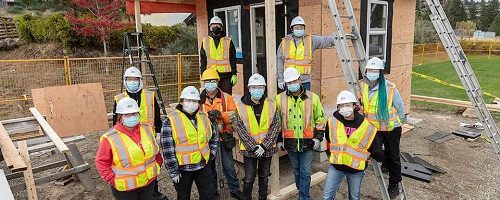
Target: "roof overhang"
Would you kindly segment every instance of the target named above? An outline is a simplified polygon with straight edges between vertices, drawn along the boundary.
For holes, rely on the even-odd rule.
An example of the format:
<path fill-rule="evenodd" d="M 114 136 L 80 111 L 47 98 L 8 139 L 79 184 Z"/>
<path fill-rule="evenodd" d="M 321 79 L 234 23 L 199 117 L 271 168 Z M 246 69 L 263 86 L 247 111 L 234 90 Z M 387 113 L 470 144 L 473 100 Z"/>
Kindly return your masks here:
<path fill-rule="evenodd" d="M 140 0 L 140 14 L 165 13 L 195 13 L 196 9 L 194 0 Z M 133 15 L 135 10 L 134 7 L 134 1 L 126 0 L 126 7 L 127 13 Z"/>

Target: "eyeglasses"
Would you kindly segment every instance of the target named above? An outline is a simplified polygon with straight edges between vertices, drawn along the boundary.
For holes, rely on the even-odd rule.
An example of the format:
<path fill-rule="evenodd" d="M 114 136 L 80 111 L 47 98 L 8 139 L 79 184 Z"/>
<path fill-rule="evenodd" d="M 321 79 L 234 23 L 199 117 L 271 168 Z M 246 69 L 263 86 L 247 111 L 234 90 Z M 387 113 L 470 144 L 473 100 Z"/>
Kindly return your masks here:
<path fill-rule="evenodd" d="M 305 26 L 301 25 L 295 25 L 294 27 L 293 25 L 293 30 L 305 30 Z"/>
<path fill-rule="evenodd" d="M 254 89 L 265 89 L 265 86 L 249 86 L 249 90 Z"/>
<path fill-rule="evenodd" d="M 203 82 L 205 83 L 217 83 L 217 80 L 207 80 L 205 81 Z"/>

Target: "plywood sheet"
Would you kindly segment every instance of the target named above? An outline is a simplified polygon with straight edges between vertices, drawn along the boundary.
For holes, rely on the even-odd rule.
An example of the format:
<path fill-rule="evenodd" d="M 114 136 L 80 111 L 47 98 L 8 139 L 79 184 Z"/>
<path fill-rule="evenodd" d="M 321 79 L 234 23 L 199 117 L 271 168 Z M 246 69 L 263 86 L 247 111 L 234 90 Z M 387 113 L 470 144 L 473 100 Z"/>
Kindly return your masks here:
<path fill-rule="evenodd" d="M 60 137 L 74 136 L 98 131 L 108 129 L 108 125 L 103 92 L 101 83 L 91 83 L 87 84 L 82 84 L 66 86 L 49 87 L 32 90 L 33 100 L 35 106 L 46 118 L 50 125 Z"/>

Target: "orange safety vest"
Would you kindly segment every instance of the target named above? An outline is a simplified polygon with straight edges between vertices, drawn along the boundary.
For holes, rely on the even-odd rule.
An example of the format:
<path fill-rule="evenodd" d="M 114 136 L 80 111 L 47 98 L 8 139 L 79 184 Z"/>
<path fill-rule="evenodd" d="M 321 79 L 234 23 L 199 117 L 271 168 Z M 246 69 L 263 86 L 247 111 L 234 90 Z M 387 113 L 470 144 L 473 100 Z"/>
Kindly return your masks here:
<path fill-rule="evenodd" d="M 236 107 L 232 96 L 226 93 L 219 90 L 220 94 L 220 98 L 214 98 L 212 102 L 211 102 L 207 99 L 206 99 L 204 104 L 201 104 L 201 108 L 202 112 L 208 113 L 212 110 L 217 110 L 221 112 L 221 117 L 222 118 L 218 119 L 218 124 L 222 124 L 224 126 L 220 127 L 216 127 L 218 128 L 218 133 L 222 133 L 223 132 L 228 133 L 232 133 L 232 129 L 229 123 L 229 119 L 227 113 L 227 112 L 232 111 L 236 111 Z"/>
<path fill-rule="evenodd" d="M 159 146 L 155 139 L 153 127 L 145 124 L 140 126 L 140 135 L 141 139 L 140 146 L 133 141 L 129 136 L 115 129 L 112 129 L 105 134 L 101 136 L 100 141 L 107 138 L 112 150 L 113 162 L 111 167 L 115 175 L 114 186 L 118 191 L 128 191 L 142 187 L 155 178 L 160 174 L 160 166 L 156 161 L 156 157 L 159 152 Z"/>
<path fill-rule="evenodd" d="M 270 99 L 266 99 L 263 104 L 263 108 L 261 114 L 259 123 L 257 121 L 252 106 L 243 104 L 244 103 L 239 103 L 237 106 L 238 113 L 242 120 L 248 132 L 257 143 L 257 144 L 261 144 L 266 137 L 268 133 L 272 120 L 276 110 L 276 105 L 274 101 Z M 242 142 L 240 140 L 240 150 L 246 150 Z"/>
<path fill-rule="evenodd" d="M 154 109 L 154 102 L 155 92 L 142 90 L 141 95 L 141 101 L 139 106 L 140 110 L 139 112 L 140 116 L 140 122 L 141 124 L 145 124 L 154 125 L 154 114 L 155 116 Z M 119 94 L 114 97 L 115 103 L 124 98 L 129 96 L 127 92 L 122 92 L 124 93 Z"/>
<path fill-rule="evenodd" d="M 204 37 L 202 42 L 207 59 L 207 69 L 211 69 L 215 70 L 220 73 L 227 73 L 232 71 L 230 65 L 229 57 L 231 40 L 229 37 L 225 37 L 221 38 L 218 46 L 216 46 L 213 38 L 209 36 Z"/>
<path fill-rule="evenodd" d="M 284 61 L 284 67 L 285 69 L 289 67 L 294 67 L 298 70 L 300 74 L 311 74 L 311 67 L 313 59 L 312 42 L 312 37 L 309 33 L 308 35 L 304 36 L 300 44 L 296 47 L 295 41 L 293 37 L 289 36 L 282 38 L 282 50 Z"/>

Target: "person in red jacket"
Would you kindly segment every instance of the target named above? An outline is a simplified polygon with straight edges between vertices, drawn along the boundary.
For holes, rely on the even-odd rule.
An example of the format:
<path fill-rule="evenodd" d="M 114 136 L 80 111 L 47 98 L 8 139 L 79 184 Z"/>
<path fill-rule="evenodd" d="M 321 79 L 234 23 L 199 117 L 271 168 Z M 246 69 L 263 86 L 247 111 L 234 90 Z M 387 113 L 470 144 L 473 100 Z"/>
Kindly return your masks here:
<path fill-rule="evenodd" d="M 155 139 L 153 127 L 149 125 L 144 125 L 139 123 L 139 109 L 136 101 L 128 97 L 117 102 L 118 123 L 106 133 L 101 136 L 100 142 L 95 161 L 96 167 L 100 177 L 111 185 L 112 194 L 116 200 L 129 200 L 152 199 L 154 190 L 156 177 L 160 174 L 160 167 L 163 162 L 159 146 Z M 154 173 L 147 173 L 149 171 Z"/>

